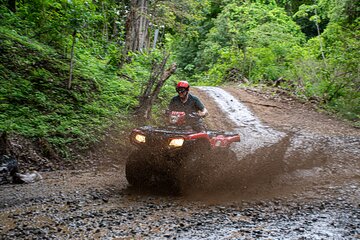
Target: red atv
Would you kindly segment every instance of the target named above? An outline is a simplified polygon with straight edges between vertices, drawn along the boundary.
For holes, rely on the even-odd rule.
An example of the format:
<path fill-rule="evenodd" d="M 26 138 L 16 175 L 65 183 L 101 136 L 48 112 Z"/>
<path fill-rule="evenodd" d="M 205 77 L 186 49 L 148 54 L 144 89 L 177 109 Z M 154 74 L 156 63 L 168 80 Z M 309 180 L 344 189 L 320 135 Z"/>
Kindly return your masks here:
<path fill-rule="evenodd" d="M 131 143 L 137 147 L 129 156 L 126 165 L 126 178 L 131 185 L 140 187 L 162 182 L 170 183 L 181 188 L 184 183 L 194 184 L 194 180 L 199 179 L 203 169 L 210 166 L 215 161 L 228 159 L 232 160 L 236 160 L 236 155 L 230 148 L 231 143 L 240 141 L 240 134 L 221 131 L 211 131 L 197 132 L 193 130 L 190 123 L 199 120 L 198 114 L 186 114 L 183 112 L 176 112 L 172 111 L 168 115 L 169 126 L 161 127 L 144 126 L 132 130 L 130 137 Z"/>

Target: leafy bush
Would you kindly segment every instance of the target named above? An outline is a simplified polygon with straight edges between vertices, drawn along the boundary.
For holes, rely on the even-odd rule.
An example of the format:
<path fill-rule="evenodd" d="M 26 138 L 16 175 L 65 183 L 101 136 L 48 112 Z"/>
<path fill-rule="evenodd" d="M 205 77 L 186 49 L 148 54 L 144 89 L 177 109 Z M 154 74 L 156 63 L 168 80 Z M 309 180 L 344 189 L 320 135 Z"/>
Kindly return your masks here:
<path fill-rule="evenodd" d="M 1 44 L 0 81 L 0 131 L 14 132 L 30 138 L 44 138 L 58 148 L 64 156 L 69 156 L 69 147 L 85 148 L 89 143 L 99 141 L 105 129 L 116 122 L 122 124 L 127 112 L 137 104 L 137 97 L 141 85 L 135 85 L 130 82 L 118 77 L 116 70 L 107 65 L 107 60 L 99 60 L 95 58 L 87 51 L 78 52 L 74 75 L 73 88 L 69 90 L 66 86 L 69 68 L 67 59 L 64 59 L 53 50 L 42 45 L 33 39 L 27 38 L 5 28 L 0 28 L 0 42 L 6 44 Z"/>
<path fill-rule="evenodd" d="M 249 79 L 255 83 L 261 81 L 272 81 L 284 76 L 286 67 L 289 63 L 288 56 L 292 48 L 300 44 L 305 40 L 299 28 L 291 19 L 284 10 L 273 5 L 267 5 L 254 3 L 242 4 L 233 3 L 226 6 L 218 16 L 213 27 L 209 32 L 206 40 L 202 46 L 202 51 L 199 56 L 204 65 L 208 66 L 208 74 L 215 76 L 209 78 L 212 84 L 228 79 L 224 75 L 230 69 L 237 68 L 241 73 L 239 76 Z"/>

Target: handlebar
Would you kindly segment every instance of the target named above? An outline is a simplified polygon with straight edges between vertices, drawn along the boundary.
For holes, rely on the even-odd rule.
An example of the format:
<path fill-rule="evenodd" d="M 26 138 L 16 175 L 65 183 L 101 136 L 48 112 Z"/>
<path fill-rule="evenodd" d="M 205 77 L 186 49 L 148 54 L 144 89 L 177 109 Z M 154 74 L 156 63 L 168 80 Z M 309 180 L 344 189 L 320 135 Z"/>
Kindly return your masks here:
<path fill-rule="evenodd" d="M 196 119 L 202 118 L 197 112 L 193 112 L 187 115 L 191 118 L 195 118 Z"/>
<path fill-rule="evenodd" d="M 193 112 L 185 115 L 189 117 L 192 118 L 202 118 L 197 112 Z M 171 114 L 171 110 L 166 109 L 166 110 L 163 111 L 163 113 L 165 116 L 169 116 Z"/>

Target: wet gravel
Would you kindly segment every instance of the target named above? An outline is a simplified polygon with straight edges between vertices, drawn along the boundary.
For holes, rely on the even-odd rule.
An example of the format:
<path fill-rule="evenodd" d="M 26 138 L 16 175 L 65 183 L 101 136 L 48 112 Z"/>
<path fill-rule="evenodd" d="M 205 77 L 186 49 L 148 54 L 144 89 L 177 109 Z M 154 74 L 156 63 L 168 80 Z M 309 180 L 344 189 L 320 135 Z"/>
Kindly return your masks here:
<path fill-rule="evenodd" d="M 131 189 L 125 180 L 124 159 L 98 169 L 92 168 L 69 171 L 42 172 L 43 180 L 32 184 L 18 185 L 9 184 L 0 186 L 0 239 L 167 239 L 322 239 L 360 239 L 360 135 L 327 136 L 303 130 L 295 130 L 291 127 L 291 132 L 297 132 L 291 136 L 284 127 L 285 138 L 281 133 L 265 145 L 248 142 L 247 150 L 257 146 L 251 155 L 247 155 L 249 151 L 238 151 L 237 154 L 243 161 L 227 167 L 219 166 L 227 171 L 214 175 L 210 186 L 215 185 L 223 180 L 226 184 L 219 184 L 222 188 L 188 192 L 184 195 L 175 196 L 165 189 Z M 254 125 L 253 140 L 260 139 L 255 130 L 259 129 L 257 120 L 250 119 L 247 125 Z M 247 133 L 242 126 L 239 130 L 244 140 L 252 133 Z M 239 178 L 240 167 L 245 175 L 252 175 L 247 179 Z M 273 134 L 273 130 L 261 127 L 266 133 Z M 245 148 L 239 145 L 238 150 Z M 260 179 L 256 184 L 251 182 Z"/>
<path fill-rule="evenodd" d="M 78 190 L 64 189 L 60 192 L 56 189 L 51 193 L 46 189 L 47 195 L 20 200 L 16 204 L 5 202 L 3 197 L 0 201 L 0 239 L 179 239 L 358 239 L 360 235 L 360 204 L 354 196 L 359 196 L 359 182 L 354 180 L 342 185 L 331 185 L 314 188 L 303 192 L 274 198 L 256 199 L 242 199 L 238 196 L 219 201 L 215 200 L 214 193 L 205 193 L 200 197 L 195 198 L 191 196 L 173 196 L 155 189 L 148 191 L 128 188 L 126 184 L 114 185 L 105 185 L 97 187 L 84 187 Z M 8 188 L 2 188 L 1 192 L 16 198 L 16 192 Z M 107 172 L 96 176 L 99 179 L 111 175 Z M 83 174 L 78 177 L 91 181 L 87 174 Z M 52 188 L 52 183 L 34 183 L 40 184 Z M 21 186 L 23 190 L 32 186 Z"/>

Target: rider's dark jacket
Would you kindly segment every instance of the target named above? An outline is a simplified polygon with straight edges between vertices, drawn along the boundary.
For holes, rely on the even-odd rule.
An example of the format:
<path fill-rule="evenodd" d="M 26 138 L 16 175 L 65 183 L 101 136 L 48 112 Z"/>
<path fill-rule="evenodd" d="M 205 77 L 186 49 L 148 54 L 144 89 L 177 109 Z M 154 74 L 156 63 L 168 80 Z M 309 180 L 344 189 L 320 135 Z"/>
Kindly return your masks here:
<path fill-rule="evenodd" d="M 187 115 L 195 112 L 202 111 L 203 111 L 205 107 L 201 101 L 195 96 L 194 96 L 189 93 L 187 101 L 183 103 L 178 95 L 172 98 L 168 107 L 169 110 L 172 111 L 185 112 Z M 206 128 L 201 118 L 198 118 L 194 119 L 188 119 L 186 120 L 192 127 L 195 131 L 205 131 Z"/>
<path fill-rule="evenodd" d="M 204 106 L 200 100 L 195 96 L 194 96 L 189 93 L 187 101 L 184 103 L 183 103 L 178 95 L 172 98 L 168 108 L 169 108 L 170 111 L 182 111 L 188 114 L 199 111 L 203 111 L 205 107 Z"/>

